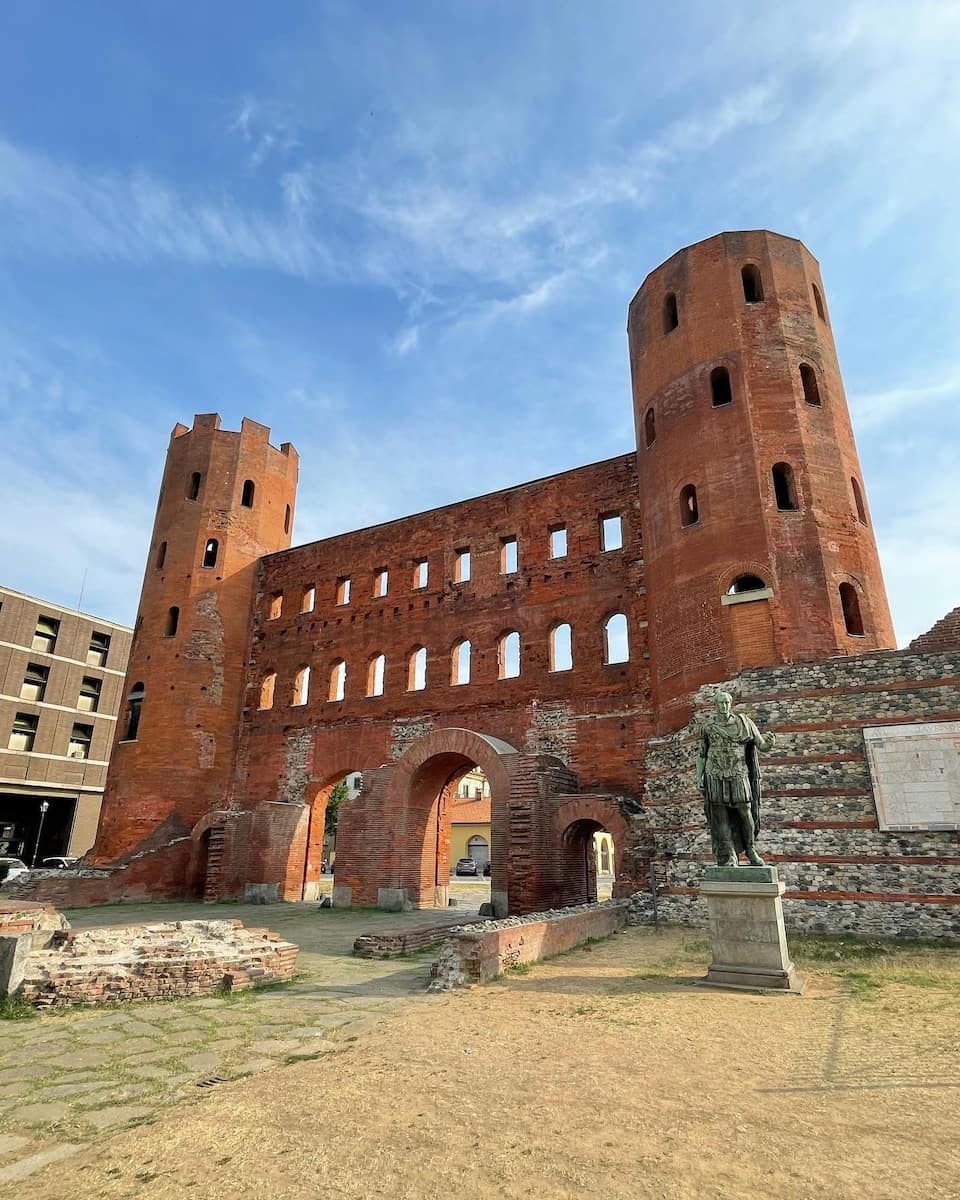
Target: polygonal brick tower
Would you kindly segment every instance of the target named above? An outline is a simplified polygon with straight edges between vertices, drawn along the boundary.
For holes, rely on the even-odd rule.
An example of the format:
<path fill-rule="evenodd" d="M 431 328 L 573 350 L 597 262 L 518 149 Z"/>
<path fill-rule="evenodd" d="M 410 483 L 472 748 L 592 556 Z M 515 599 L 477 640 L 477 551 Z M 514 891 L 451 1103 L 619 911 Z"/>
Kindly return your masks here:
<path fill-rule="evenodd" d="M 701 684 L 722 680 L 749 666 L 820 659 L 896 645 L 817 262 L 799 241 L 764 231 L 722 233 L 682 250 L 649 275 L 631 303 L 628 318 L 654 694 L 661 730 L 679 726 L 688 716 L 687 696 Z"/>
<path fill-rule="evenodd" d="M 178 423 L 171 436 L 125 684 L 128 707 L 118 723 L 93 858 L 102 863 L 130 852 L 159 827 L 171 837 L 190 829 L 206 811 L 225 806 L 233 774 L 259 558 L 290 545 L 299 458 L 289 442 L 276 449 L 268 443 L 269 428 L 244 418 L 240 433 L 221 430 L 218 414 L 196 415 L 192 430 Z"/>

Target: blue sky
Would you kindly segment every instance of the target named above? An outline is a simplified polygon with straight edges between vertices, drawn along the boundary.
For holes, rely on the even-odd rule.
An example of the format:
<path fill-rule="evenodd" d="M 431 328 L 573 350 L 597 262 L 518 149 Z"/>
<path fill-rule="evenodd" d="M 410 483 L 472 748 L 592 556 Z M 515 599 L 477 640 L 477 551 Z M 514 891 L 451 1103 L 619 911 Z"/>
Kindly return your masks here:
<path fill-rule="evenodd" d="M 557 3 L 186 3 L 5 1 L 0 22 L 0 581 L 72 605 L 87 568 L 84 608 L 120 621 L 133 621 L 166 442 L 174 422 L 216 409 L 231 429 L 247 414 L 295 444 L 303 457 L 295 542 L 304 542 L 622 453 L 634 444 L 624 320 L 628 302 L 647 272 L 680 247 L 721 230 L 766 227 L 803 239 L 820 261 L 900 643 L 960 602 L 957 500 L 960 388 L 960 71 L 960 6 L 950 3 L 715 4 Z"/>

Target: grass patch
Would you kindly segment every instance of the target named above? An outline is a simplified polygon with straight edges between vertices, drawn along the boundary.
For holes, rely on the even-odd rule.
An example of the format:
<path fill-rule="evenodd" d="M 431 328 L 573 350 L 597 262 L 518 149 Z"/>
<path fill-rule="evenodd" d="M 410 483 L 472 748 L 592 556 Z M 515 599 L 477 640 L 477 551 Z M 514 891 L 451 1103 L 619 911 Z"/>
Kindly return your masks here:
<path fill-rule="evenodd" d="M 852 935 L 840 935 L 800 934 L 788 931 L 788 941 L 795 958 L 809 964 L 835 962 L 839 960 L 872 960 L 917 955 L 933 957 L 952 956 L 960 966 L 960 946 L 931 939 L 898 938 L 892 939 L 863 938 Z"/>
<path fill-rule="evenodd" d="M 8 996 L 0 998 L 0 1020 L 9 1020 L 16 1021 L 29 1020 L 37 1017 L 38 1013 L 34 1006 L 21 996 Z"/>

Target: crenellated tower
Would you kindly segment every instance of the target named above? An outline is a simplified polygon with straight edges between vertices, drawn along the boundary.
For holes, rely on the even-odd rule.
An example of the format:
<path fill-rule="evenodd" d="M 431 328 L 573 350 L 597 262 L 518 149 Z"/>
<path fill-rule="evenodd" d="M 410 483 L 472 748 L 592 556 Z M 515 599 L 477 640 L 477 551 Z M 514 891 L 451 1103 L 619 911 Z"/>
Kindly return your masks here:
<path fill-rule="evenodd" d="M 93 858 L 102 863 L 133 851 L 149 836 L 164 828 L 173 836 L 193 826 L 205 812 L 225 805 L 233 774 L 259 559 L 290 546 L 299 459 L 292 445 L 270 446 L 269 428 L 244 418 L 239 433 L 222 430 L 217 414 L 196 415 L 191 430 L 179 423 L 171 434 L 125 683 L 126 709 L 118 723 Z"/>
<path fill-rule="evenodd" d="M 661 729 L 676 727 L 686 719 L 688 695 L 704 683 L 721 680 L 746 667 L 825 658 L 896 646 L 861 472 L 817 262 L 799 241 L 762 230 L 719 234 L 676 253 L 647 277 L 629 307 L 628 325 L 648 599 L 653 685 Z"/>

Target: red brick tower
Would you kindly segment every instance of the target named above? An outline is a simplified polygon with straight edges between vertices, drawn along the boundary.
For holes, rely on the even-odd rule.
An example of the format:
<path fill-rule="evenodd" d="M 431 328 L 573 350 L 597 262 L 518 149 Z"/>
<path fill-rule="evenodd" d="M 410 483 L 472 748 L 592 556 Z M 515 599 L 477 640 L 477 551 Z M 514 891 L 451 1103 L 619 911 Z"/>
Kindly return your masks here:
<path fill-rule="evenodd" d="M 93 857 L 102 863 L 129 852 L 160 827 L 160 840 L 191 828 L 206 811 L 225 806 L 234 768 L 259 558 L 290 545 L 298 468 L 298 454 L 288 442 L 278 450 L 268 443 L 269 428 L 244 418 L 240 433 L 221 430 L 218 414 L 196 415 L 192 430 L 178 423 L 171 436 L 125 684 L 127 710 L 119 719 Z"/>
<path fill-rule="evenodd" d="M 687 718 L 686 696 L 702 684 L 727 678 L 744 667 L 821 658 L 896 646 L 861 473 L 817 263 L 799 241 L 763 231 L 720 234 L 682 250 L 649 275 L 629 306 L 628 327 L 636 426 L 654 695 L 660 729 L 674 728 Z"/>

